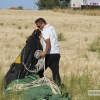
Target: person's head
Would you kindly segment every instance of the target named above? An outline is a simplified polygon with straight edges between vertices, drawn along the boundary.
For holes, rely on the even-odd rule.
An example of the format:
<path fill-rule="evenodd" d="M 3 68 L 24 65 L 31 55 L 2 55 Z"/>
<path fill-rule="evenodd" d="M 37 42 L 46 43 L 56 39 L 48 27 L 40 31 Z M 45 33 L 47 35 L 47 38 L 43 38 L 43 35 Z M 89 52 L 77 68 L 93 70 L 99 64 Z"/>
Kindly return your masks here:
<path fill-rule="evenodd" d="M 47 24 L 45 20 L 42 18 L 38 18 L 35 22 L 36 26 L 41 30 L 43 30 L 44 26 Z"/>

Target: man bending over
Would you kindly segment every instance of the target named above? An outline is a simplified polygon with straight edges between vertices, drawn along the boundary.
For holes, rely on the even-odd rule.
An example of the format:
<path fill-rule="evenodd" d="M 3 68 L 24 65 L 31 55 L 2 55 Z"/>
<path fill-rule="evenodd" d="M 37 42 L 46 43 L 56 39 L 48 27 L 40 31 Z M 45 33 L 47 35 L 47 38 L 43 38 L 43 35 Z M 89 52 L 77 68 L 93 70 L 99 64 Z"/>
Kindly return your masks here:
<path fill-rule="evenodd" d="M 59 67 L 60 53 L 59 49 L 58 40 L 57 34 L 55 28 L 51 25 L 46 23 L 46 21 L 42 18 L 40 18 L 36 20 L 35 23 L 37 27 L 41 30 L 42 36 L 43 51 L 41 54 L 41 58 L 42 57 L 44 58 L 45 56 L 45 68 L 46 70 L 48 66 L 51 70 L 53 75 L 53 79 L 55 82 L 55 84 L 56 82 L 59 86 L 61 82 L 61 79 L 59 73 Z M 39 72 L 41 78 L 42 77 L 43 77 L 44 70 L 42 70 Z"/>

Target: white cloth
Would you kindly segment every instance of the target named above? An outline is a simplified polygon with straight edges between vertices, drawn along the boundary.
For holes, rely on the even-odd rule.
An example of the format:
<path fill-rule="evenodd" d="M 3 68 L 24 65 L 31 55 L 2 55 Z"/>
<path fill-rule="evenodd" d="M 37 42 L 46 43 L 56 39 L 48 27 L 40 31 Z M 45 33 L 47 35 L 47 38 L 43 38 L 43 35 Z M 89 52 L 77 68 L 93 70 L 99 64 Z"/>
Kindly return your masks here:
<path fill-rule="evenodd" d="M 45 51 L 46 47 L 46 45 L 45 40 L 49 38 L 50 38 L 51 46 L 51 47 L 47 53 L 47 54 L 51 54 L 60 53 L 58 41 L 58 38 L 55 28 L 49 24 L 48 24 L 43 28 L 42 33 L 43 47 L 43 51 Z"/>

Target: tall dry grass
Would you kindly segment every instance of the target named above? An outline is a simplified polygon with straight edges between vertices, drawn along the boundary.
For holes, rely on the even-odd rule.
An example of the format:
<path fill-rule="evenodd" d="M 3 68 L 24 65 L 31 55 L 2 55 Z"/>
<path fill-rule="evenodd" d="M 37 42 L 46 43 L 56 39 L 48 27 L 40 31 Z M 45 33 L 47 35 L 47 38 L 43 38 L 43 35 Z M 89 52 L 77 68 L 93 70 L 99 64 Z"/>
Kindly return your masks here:
<path fill-rule="evenodd" d="M 59 41 L 60 51 L 61 55 L 60 64 L 60 72 L 61 78 L 64 83 L 66 87 L 66 89 L 62 92 L 69 92 L 69 94 L 73 99 L 74 100 L 92 100 L 99 100 L 99 97 L 95 97 L 93 96 L 91 97 L 87 95 L 88 93 L 88 89 L 100 89 L 99 85 L 97 84 L 100 84 L 100 56 L 97 52 L 93 52 L 89 49 L 92 43 L 94 47 L 96 47 L 94 41 L 97 41 L 97 37 L 99 37 L 100 33 L 100 17 L 98 16 L 91 16 L 74 14 L 64 13 L 49 11 L 35 11 L 31 10 L 16 11 L 0 10 L 0 23 L 2 23 L 0 26 L 0 64 L 2 68 L 2 73 L 6 74 L 6 73 L 9 69 L 10 64 L 15 61 L 16 57 L 18 56 L 22 49 L 28 36 L 33 32 L 33 30 L 37 28 L 34 22 L 37 18 L 42 17 L 49 23 L 53 25 L 56 29 L 58 34 L 60 34 L 60 39 L 65 38 L 65 41 Z M 50 78 L 52 77 L 52 74 L 49 68 L 45 71 L 45 75 Z M 88 73 L 85 73 L 86 72 L 88 68 Z M 22 26 L 19 29 L 18 26 Z"/>
<path fill-rule="evenodd" d="M 88 90 L 92 90 L 90 89 L 94 90 L 98 89 L 96 90 L 100 89 L 100 85 L 96 83 L 98 82 L 96 81 L 94 81 L 93 74 L 92 76 L 91 72 L 89 72 L 88 68 L 82 75 L 78 75 L 78 72 L 77 74 L 71 73 L 70 77 L 65 76 L 64 78 L 63 76 L 63 81 L 65 85 L 66 83 L 66 85 L 63 90 L 63 94 L 64 93 L 67 91 L 68 91 L 69 97 L 73 100 L 99 100 L 100 98 L 100 96 L 89 96 L 88 94 Z"/>
<path fill-rule="evenodd" d="M 5 85 L 4 75 L 5 76 L 3 72 L 2 66 L 0 64 L 0 100 L 19 100 L 18 96 L 17 95 L 15 92 L 13 92 L 9 94 L 9 91 L 8 93 L 6 92 L 5 91 L 6 87 L 5 89 L 6 86 Z"/>
<path fill-rule="evenodd" d="M 84 9 L 86 10 L 76 9 L 77 10 L 73 9 L 66 9 L 54 8 L 53 10 L 54 12 L 58 12 L 70 14 L 74 14 L 85 15 L 96 16 L 100 16 L 100 9 L 99 9 L 95 10 L 97 9 L 93 10 L 88 10 Z"/>

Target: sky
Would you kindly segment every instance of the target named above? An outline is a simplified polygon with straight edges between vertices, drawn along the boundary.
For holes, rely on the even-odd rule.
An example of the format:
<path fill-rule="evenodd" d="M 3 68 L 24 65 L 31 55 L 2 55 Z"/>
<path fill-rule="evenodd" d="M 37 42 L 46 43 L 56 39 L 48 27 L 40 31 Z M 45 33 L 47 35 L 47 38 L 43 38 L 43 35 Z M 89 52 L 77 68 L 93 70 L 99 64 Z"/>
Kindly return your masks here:
<path fill-rule="evenodd" d="M 23 6 L 24 9 L 30 9 L 37 10 L 38 8 L 36 4 L 35 5 L 34 7 L 34 2 L 37 2 L 39 0 L 0 0 L 0 8 L 2 9 L 6 9 L 10 7 L 14 7 Z"/>

